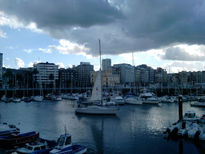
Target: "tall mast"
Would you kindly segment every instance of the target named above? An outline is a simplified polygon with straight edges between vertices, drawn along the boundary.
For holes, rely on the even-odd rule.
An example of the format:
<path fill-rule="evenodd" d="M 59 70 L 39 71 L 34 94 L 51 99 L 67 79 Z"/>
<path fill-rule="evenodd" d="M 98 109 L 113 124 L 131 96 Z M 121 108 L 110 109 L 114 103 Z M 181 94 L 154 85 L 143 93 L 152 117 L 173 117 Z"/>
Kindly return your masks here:
<path fill-rule="evenodd" d="M 102 81 L 101 68 L 101 42 L 99 38 L 99 48 L 100 62 L 100 71 L 99 69 L 100 77 L 100 82 L 101 94 L 100 99 L 101 105 L 102 103 Z"/>
<path fill-rule="evenodd" d="M 133 74 L 133 84 L 134 88 L 136 84 L 135 80 L 136 82 L 135 77 L 135 70 L 134 57 L 134 52 L 132 50 L 132 60 L 133 72 L 134 76 Z M 133 87 L 133 91 L 134 93 L 134 89 Z M 130 90 L 131 90 L 131 89 L 130 88 Z"/>
<path fill-rule="evenodd" d="M 101 71 L 101 42 L 99 38 L 99 49 L 100 61 L 100 73 Z"/>

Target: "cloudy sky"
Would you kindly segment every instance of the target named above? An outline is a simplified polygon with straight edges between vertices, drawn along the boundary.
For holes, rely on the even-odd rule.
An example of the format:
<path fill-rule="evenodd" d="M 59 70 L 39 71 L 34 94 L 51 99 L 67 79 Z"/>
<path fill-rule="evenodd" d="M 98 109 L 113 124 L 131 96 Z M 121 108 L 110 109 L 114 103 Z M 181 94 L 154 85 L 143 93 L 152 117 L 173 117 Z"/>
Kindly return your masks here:
<path fill-rule="evenodd" d="M 163 67 L 169 72 L 205 70 L 205 0 L 157 0 L 153 1 L 147 0 L 42 0 L 0 0 L 0 50 L 3 54 L 3 61 L 5 67 L 15 68 L 32 66 L 34 62 L 53 62 L 57 64 L 61 67 L 69 67 L 73 65 L 78 65 L 81 61 L 90 62 L 94 65 L 96 70 L 99 66 L 98 53 L 98 39 L 101 40 L 103 58 L 111 58 L 113 64 L 118 63 L 128 63 L 132 64 L 132 52 L 134 52 L 134 61 L 135 65 L 144 64 L 154 67 Z"/>

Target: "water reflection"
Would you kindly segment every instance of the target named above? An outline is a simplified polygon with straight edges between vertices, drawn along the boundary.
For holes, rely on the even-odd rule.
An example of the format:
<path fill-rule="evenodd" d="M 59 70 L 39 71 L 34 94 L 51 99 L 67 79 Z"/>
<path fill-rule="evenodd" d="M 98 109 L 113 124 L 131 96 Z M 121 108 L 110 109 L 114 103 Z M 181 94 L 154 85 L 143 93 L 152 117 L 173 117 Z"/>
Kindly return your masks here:
<path fill-rule="evenodd" d="M 203 144 L 196 145 L 186 140 L 179 141 L 167 140 L 163 138 L 163 132 L 165 128 L 174 122 L 176 122 L 178 118 L 178 108 L 177 104 L 164 104 L 160 107 L 152 106 L 127 106 L 129 105 L 122 106 L 117 116 L 95 116 L 75 115 L 75 110 L 73 107 L 73 103 L 69 101 L 53 102 L 49 102 L 38 103 L 34 102 L 30 103 L 17 103 L 19 104 L 11 103 L 8 104 L 0 103 L 0 110 L 2 121 L 6 121 L 12 123 L 17 124 L 20 128 L 22 132 L 33 131 L 39 131 L 42 137 L 49 139 L 56 139 L 61 134 L 65 132 L 64 128 L 66 125 L 67 132 L 71 133 L 73 142 L 76 142 L 87 146 L 89 150 L 89 153 L 161 153 L 203 153 L 205 149 Z M 205 111 L 203 108 L 191 108 L 189 103 L 184 103 L 184 111 L 189 110 L 195 110 L 199 115 Z"/>

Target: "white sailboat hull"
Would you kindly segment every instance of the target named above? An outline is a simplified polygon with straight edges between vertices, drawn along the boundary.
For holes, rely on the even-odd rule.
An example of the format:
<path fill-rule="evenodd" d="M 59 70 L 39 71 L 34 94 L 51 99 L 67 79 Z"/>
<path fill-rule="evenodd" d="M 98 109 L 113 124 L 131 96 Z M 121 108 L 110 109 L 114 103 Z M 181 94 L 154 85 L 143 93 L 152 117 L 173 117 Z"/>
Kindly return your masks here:
<path fill-rule="evenodd" d="M 136 98 L 131 97 L 129 98 L 128 98 L 124 101 L 126 101 L 126 104 L 137 105 L 142 105 L 142 101 Z"/>
<path fill-rule="evenodd" d="M 205 102 L 193 102 L 192 101 L 191 106 L 200 107 L 205 107 Z"/>
<path fill-rule="evenodd" d="M 157 105 L 159 105 L 159 100 L 158 100 L 155 98 L 148 98 L 144 100 L 142 100 L 143 104 Z"/>
<path fill-rule="evenodd" d="M 143 101 L 143 105 L 144 104 L 157 105 L 159 105 L 159 101 Z"/>
<path fill-rule="evenodd" d="M 43 101 L 43 96 L 35 96 L 34 95 L 33 100 L 39 102 Z"/>
<path fill-rule="evenodd" d="M 95 106 L 87 106 L 89 107 L 85 107 L 77 108 L 76 111 L 77 114 L 82 114 L 97 115 L 116 115 L 118 110 L 117 108 L 111 107 Z"/>

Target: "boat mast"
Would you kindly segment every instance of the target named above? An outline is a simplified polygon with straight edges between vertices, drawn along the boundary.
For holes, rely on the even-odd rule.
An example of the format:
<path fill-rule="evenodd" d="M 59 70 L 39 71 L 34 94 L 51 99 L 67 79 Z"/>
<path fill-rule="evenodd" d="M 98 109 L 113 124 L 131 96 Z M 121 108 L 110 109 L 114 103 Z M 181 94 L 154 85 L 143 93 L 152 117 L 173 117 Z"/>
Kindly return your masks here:
<path fill-rule="evenodd" d="M 134 65 L 134 52 L 132 51 L 132 67 L 133 67 L 133 85 L 132 86 L 130 85 L 130 92 L 134 93 L 134 89 L 136 84 L 135 82 L 135 65 Z M 133 87 L 131 88 L 131 87 Z M 132 89 L 132 90 L 131 89 Z"/>
<path fill-rule="evenodd" d="M 101 68 L 101 42 L 99 38 L 99 48 L 100 62 L 100 71 L 99 69 L 100 75 L 100 83 L 101 93 L 100 100 L 101 106 L 102 104 L 102 81 Z"/>

